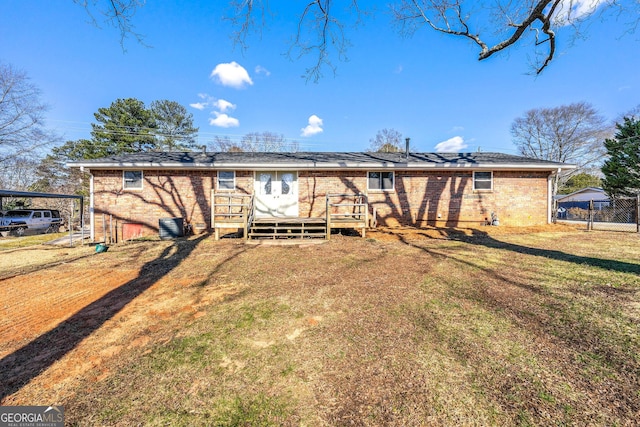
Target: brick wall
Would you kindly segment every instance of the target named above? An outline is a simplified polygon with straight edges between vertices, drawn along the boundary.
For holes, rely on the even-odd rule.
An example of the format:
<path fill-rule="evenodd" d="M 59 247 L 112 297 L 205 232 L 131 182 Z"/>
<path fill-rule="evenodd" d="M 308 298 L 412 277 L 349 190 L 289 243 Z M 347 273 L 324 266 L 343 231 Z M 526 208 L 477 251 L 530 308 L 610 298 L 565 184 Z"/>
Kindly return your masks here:
<path fill-rule="evenodd" d="M 378 221 L 381 225 L 452 226 L 465 225 L 476 226 L 487 222 L 491 217 L 492 211 L 496 213 L 502 225 L 521 226 L 546 224 L 547 220 L 547 172 L 493 172 L 493 191 L 473 191 L 473 172 L 438 172 L 396 171 L 395 176 L 395 191 L 375 191 L 367 190 L 367 172 L 302 172 L 299 175 L 300 216 L 324 216 L 326 209 L 324 199 L 326 194 L 355 193 L 367 194 L 370 206 L 376 209 Z"/>
<path fill-rule="evenodd" d="M 204 225 L 205 229 L 210 227 L 210 195 L 215 173 L 204 171 L 165 171 L 143 170 L 143 185 L 141 190 L 131 189 L 123 189 L 123 172 L 119 170 L 96 170 L 91 172 L 94 176 L 94 230 L 97 240 L 103 240 L 103 216 L 105 220 L 104 226 L 108 234 L 119 240 L 121 236 L 123 223 L 141 223 L 144 235 L 157 234 L 159 219 L 164 218 L 180 217 L 193 226 Z"/>
<path fill-rule="evenodd" d="M 300 171 L 298 175 L 299 215 L 303 217 L 325 217 L 325 194 L 366 193 L 371 207 L 376 209 L 379 225 L 478 226 L 490 219 L 492 211 L 498 215 L 501 225 L 520 226 L 545 224 L 547 220 L 547 172 L 493 172 L 493 191 L 473 191 L 472 172 L 438 172 L 396 171 L 395 176 L 395 190 L 382 192 L 367 190 L 367 171 L 336 172 L 330 171 Z M 106 233 L 120 240 L 123 222 L 142 223 L 143 234 L 157 234 L 159 218 L 180 217 L 198 230 L 211 230 L 211 189 L 216 186 L 216 171 L 144 170 L 142 190 L 124 189 L 122 170 L 94 170 L 94 223 L 96 239 L 102 241 L 104 213 Z M 253 193 L 253 171 L 236 171 L 236 193 Z"/>

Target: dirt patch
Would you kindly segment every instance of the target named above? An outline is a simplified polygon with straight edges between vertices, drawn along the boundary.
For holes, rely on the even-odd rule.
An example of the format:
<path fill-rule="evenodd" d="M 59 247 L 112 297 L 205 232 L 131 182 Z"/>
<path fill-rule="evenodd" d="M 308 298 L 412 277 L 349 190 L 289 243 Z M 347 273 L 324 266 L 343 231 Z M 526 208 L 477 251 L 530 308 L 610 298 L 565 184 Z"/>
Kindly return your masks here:
<path fill-rule="evenodd" d="M 15 378 L 2 377 L 10 382 L 8 390 L 19 389 L 29 381 L 30 386 L 14 396 L 5 396 L 1 403 L 42 401 L 41 397 L 46 390 L 55 390 L 58 402 L 78 379 L 88 375 L 103 381 L 108 375 L 108 370 L 103 369 L 104 362 L 118 357 L 124 351 L 142 351 L 159 340 L 166 339 L 166 325 L 192 320 L 201 316 L 197 310 L 204 305 L 223 299 L 238 290 L 226 288 L 204 290 L 199 286 L 207 277 L 181 269 L 182 254 L 172 243 L 150 242 L 142 245 L 125 245 L 112 247 L 107 253 L 86 256 L 86 248 L 80 248 L 74 254 L 68 249 L 26 249 L 0 252 L 0 265 L 10 265 L 13 273 L 0 280 L 0 287 L 3 295 L 0 314 L 0 371 L 7 369 L 15 374 Z M 162 263 L 163 253 L 165 261 L 175 256 L 178 261 Z M 35 376 L 27 371 L 43 372 Z"/>
<path fill-rule="evenodd" d="M 108 252 L 69 262 L 25 267 L 22 275 L 0 279 L 0 287 L 29 302 L 8 305 L 0 341 L 5 356 L 0 361 L 2 404 L 64 403 L 70 422 L 80 425 L 233 425 L 249 419 L 257 425 L 464 425 L 633 424 L 639 410 L 640 338 L 637 317 L 640 283 L 639 252 L 636 235 L 576 232 L 572 227 L 550 226 L 526 230 L 495 227 L 472 229 L 381 229 L 368 232 L 366 239 L 336 235 L 324 245 L 246 245 L 241 241 L 204 238 L 113 246 Z M 60 303 L 55 308 L 45 305 L 50 298 Z M 100 283 L 105 274 L 115 280 Z M 10 329 L 20 328 L 24 338 Z"/>
<path fill-rule="evenodd" d="M 0 335 L 2 339 L 0 346 L 0 358 L 14 351 L 22 345 L 54 327 L 71 316 L 125 283 L 137 277 L 138 270 L 111 270 L 102 268 L 83 272 L 70 271 L 61 266 L 1 280 L 3 296 L 2 311 L 0 315 Z M 89 311 L 86 315 L 96 314 Z"/>

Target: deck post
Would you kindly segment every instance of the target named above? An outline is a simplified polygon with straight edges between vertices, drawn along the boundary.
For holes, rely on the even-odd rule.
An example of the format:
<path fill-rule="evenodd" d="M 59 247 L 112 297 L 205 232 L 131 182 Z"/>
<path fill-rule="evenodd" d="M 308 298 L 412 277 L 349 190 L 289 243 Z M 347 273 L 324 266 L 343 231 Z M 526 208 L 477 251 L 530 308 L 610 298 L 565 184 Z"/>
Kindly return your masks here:
<path fill-rule="evenodd" d="M 362 237 L 365 238 L 366 236 L 366 229 L 369 225 L 369 211 L 368 198 L 366 195 L 362 195 L 362 199 L 361 202 L 363 203 L 364 215 L 364 226 L 362 232 Z"/>
<path fill-rule="evenodd" d="M 248 238 L 248 210 L 246 207 L 242 207 L 243 213 L 243 230 L 244 234 L 243 236 L 246 241 Z"/>
<path fill-rule="evenodd" d="M 331 222 L 330 205 L 330 201 L 329 194 L 327 194 L 326 197 L 326 240 L 330 240 L 331 230 Z"/>
<path fill-rule="evenodd" d="M 213 188 L 211 191 L 211 227 L 213 228 L 214 232 L 214 240 L 218 240 L 219 238 L 218 232 L 215 226 L 215 191 Z"/>

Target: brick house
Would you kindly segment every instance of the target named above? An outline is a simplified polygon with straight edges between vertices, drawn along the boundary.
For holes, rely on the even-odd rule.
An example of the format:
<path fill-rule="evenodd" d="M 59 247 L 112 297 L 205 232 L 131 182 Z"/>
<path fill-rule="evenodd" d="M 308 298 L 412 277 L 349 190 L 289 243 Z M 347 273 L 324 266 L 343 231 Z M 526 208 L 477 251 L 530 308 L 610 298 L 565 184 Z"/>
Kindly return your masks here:
<path fill-rule="evenodd" d="M 108 226 L 110 230 L 131 223 L 139 224 L 141 235 L 158 233 L 158 220 L 165 217 L 179 217 L 199 231 L 211 231 L 214 214 L 212 208 L 216 194 L 245 194 L 254 197 L 255 217 L 324 218 L 328 210 L 327 194 L 360 194 L 366 196 L 369 225 L 374 214 L 376 223 L 385 226 L 406 225 L 417 226 L 476 227 L 487 223 L 494 212 L 503 226 L 524 226 L 547 224 L 551 218 L 551 179 L 554 174 L 574 166 L 498 153 L 383 153 L 327 152 L 267 153 L 148 152 L 122 155 L 93 160 L 85 160 L 69 163 L 69 167 L 78 167 L 91 175 L 90 218 L 92 239 L 101 239 Z"/>

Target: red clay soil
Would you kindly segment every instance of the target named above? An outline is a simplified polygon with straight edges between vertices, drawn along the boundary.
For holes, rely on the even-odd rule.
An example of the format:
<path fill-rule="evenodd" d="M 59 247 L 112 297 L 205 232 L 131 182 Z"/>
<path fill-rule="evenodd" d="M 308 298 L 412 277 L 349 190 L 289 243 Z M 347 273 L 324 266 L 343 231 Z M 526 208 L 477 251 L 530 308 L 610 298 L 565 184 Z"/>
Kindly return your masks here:
<path fill-rule="evenodd" d="M 46 270 L 18 276 L 2 281 L 3 304 L 0 314 L 0 359 L 31 340 L 54 327 L 80 310 L 125 283 L 135 278 L 138 272 L 134 270 L 118 270 L 96 269 L 80 274 L 74 271 L 56 271 Z"/>
<path fill-rule="evenodd" d="M 0 404 L 57 404 L 48 400 L 52 395 L 61 400 L 74 393 L 73 385 L 79 377 L 89 375 L 98 380 L 110 373 L 101 367 L 105 361 L 117 356 L 123 350 L 143 350 L 159 338 L 152 335 L 166 322 L 183 322 L 198 318 L 202 307 L 237 293 L 239 289 L 208 289 L 207 294 L 201 291 L 198 283 L 208 280 L 196 271 L 183 271 L 178 260 L 172 263 L 172 257 L 179 257 L 181 251 L 190 252 L 188 241 L 174 253 L 170 253 L 171 243 L 157 242 L 156 254 L 149 254 L 148 249 L 137 251 L 135 245 L 112 248 L 106 256 L 85 254 L 70 261 L 31 266 L 22 258 L 19 268 L 5 269 L 0 276 Z M 366 236 L 382 241 L 410 240 L 427 238 L 444 239 L 487 233 L 521 233 L 546 231 L 547 227 L 509 229 L 502 227 L 485 227 L 481 229 L 426 229 L 404 228 L 382 229 L 368 232 Z M 190 263 L 206 262 L 216 255 L 217 250 L 206 242 L 190 255 L 196 259 Z M 0 259 L 8 257 L 29 257 L 29 251 L 13 253 L 0 252 Z M 241 250 L 232 245 L 226 249 L 231 253 Z M 549 231 L 563 231 L 556 224 Z"/>
<path fill-rule="evenodd" d="M 57 404 L 74 392 L 73 386 L 79 378 L 88 376 L 97 381 L 109 374 L 103 363 L 115 357 L 123 350 L 143 351 L 152 341 L 150 336 L 168 322 L 187 322 L 200 316 L 199 308 L 222 299 L 235 290 L 217 289 L 208 291 L 206 295 L 199 293 L 196 284 L 204 279 L 196 272 L 182 271 L 179 253 L 190 250 L 172 247 L 172 243 L 154 242 L 157 248 L 149 258 L 148 241 L 145 250 L 136 251 L 135 245 L 111 248 L 106 256 L 98 254 L 78 257 L 74 260 L 39 266 L 21 263 L 18 269 L 1 271 L 0 280 L 0 405 Z M 211 256 L 207 247 L 198 256 Z M 0 258 L 17 255 L 0 252 Z M 19 256 L 25 256 L 29 252 L 21 251 Z"/>

